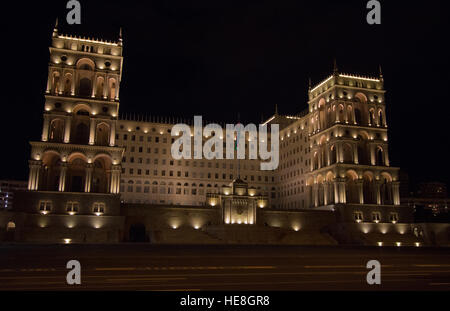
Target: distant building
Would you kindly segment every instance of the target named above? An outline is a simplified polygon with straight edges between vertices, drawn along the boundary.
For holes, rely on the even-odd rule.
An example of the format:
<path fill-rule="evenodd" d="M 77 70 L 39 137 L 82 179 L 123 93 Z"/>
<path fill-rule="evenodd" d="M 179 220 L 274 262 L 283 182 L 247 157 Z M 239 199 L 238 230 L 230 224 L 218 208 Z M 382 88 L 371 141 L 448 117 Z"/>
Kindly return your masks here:
<path fill-rule="evenodd" d="M 5 210 L 11 210 L 13 207 L 14 193 L 18 191 L 23 191 L 27 190 L 27 181 L 20 181 L 4 180 L 0 180 L 0 209 Z"/>
<path fill-rule="evenodd" d="M 431 220 L 426 215 L 436 216 L 449 213 L 449 209 L 448 207 L 450 200 L 447 195 L 447 187 L 445 183 L 439 182 L 423 182 L 418 185 L 416 191 L 410 193 L 410 195 L 401 198 L 401 203 L 405 205 L 411 206 L 414 208 L 416 215 L 416 219 L 420 217 L 420 220 Z M 431 219 L 434 221 L 434 218 Z"/>

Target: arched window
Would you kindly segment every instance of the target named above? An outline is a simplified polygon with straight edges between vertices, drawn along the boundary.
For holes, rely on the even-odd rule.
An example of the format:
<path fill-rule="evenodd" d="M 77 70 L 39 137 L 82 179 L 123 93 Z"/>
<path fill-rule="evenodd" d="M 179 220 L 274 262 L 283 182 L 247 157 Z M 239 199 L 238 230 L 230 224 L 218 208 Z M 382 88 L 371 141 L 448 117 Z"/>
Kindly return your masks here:
<path fill-rule="evenodd" d="M 383 151 L 381 147 L 379 147 L 377 148 L 376 157 L 376 165 L 381 166 L 385 165 L 384 164 L 384 158 Z"/>
<path fill-rule="evenodd" d="M 75 159 L 69 164 L 68 169 L 68 183 L 67 188 L 68 192 L 84 192 L 85 181 L 86 171 L 85 167 L 85 163 L 82 159 L 78 158 L 76 159 Z"/>
<path fill-rule="evenodd" d="M 346 202 L 349 203 L 360 203 L 358 193 L 357 184 L 356 186 L 357 175 L 353 171 L 349 171 L 346 175 Z"/>
<path fill-rule="evenodd" d="M 76 126 L 75 130 L 73 142 L 76 144 L 84 144 L 84 145 L 88 144 L 89 140 L 89 130 L 88 126 L 84 123 L 80 123 Z"/>
<path fill-rule="evenodd" d="M 336 162 L 336 149 L 335 145 L 332 145 L 330 148 L 330 165 L 335 164 Z"/>
<path fill-rule="evenodd" d="M 381 110 L 380 109 L 378 113 L 379 119 L 379 124 L 382 125 L 384 124 L 383 114 Z"/>
<path fill-rule="evenodd" d="M 348 105 L 350 106 L 347 106 L 347 118 L 348 122 L 352 124 L 353 123 L 354 123 L 353 117 L 352 106 Z"/>
<path fill-rule="evenodd" d="M 60 119 L 56 119 L 51 122 L 50 127 L 49 140 L 55 142 L 61 142 L 63 141 L 64 127 L 64 121 Z"/>
<path fill-rule="evenodd" d="M 338 108 L 338 113 L 337 118 L 339 121 L 340 122 L 344 122 L 344 109 L 343 105 L 339 105 Z"/>
<path fill-rule="evenodd" d="M 101 123 L 97 126 L 96 133 L 96 144 L 99 145 L 103 146 L 107 146 L 109 142 L 109 125 L 105 123 Z"/>
<path fill-rule="evenodd" d="M 343 145 L 343 163 L 353 163 L 353 154 L 352 147 L 347 143 Z"/>
<path fill-rule="evenodd" d="M 387 174 L 383 173 L 381 177 L 381 185 L 380 190 L 381 200 L 381 204 L 385 204 L 389 205 L 393 203 L 392 196 L 392 177 Z"/>
<path fill-rule="evenodd" d="M 114 100 L 116 96 L 116 80 L 114 79 L 110 79 L 109 82 L 110 95 L 109 98 L 110 100 Z"/>
<path fill-rule="evenodd" d="M 91 96 L 92 88 L 92 84 L 90 79 L 88 78 L 82 78 L 81 80 L 80 78 L 79 91 L 79 95 L 82 96 L 87 97 Z"/>
<path fill-rule="evenodd" d="M 71 94 L 72 82 L 72 75 L 69 73 L 65 75 L 64 89 L 64 93 L 65 95 L 69 95 Z"/>
<path fill-rule="evenodd" d="M 97 86 L 96 93 L 96 97 L 101 98 L 103 97 L 104 87 L 104 78 L 102 77 L 98 77 L 97 80 Z"/>
<path fill-rule="evenodd" d="M 357 108 L 354 109 L 355 116 L 355 120 L 356 124 L 361 125 L 362 123 L 362 118 L 361 111 Z"/>
<path fill-rule="evenodd" d="M 58 94 L 60 90 L 60 73 L 55 71 L 56 72 L 53 72 L 52 84 L 53 88 L 53 92 L 54 94 Z"/>
<path fill-rule="evenodd" d="M 369 123 L 370 125 L 374 125 L 375 123 L 375 117 L 374 112 L 375 111 L 371 110 L 369 112 Z"/>
<path fill-rule="evenodd" d="M 367 204 L 374 204 L 376 203 L 376 199 L 374 193 L 373 176 L 369 174 L 371 173 L 367 173 L 363 175 L 363 193 L 364 203 Z"/>

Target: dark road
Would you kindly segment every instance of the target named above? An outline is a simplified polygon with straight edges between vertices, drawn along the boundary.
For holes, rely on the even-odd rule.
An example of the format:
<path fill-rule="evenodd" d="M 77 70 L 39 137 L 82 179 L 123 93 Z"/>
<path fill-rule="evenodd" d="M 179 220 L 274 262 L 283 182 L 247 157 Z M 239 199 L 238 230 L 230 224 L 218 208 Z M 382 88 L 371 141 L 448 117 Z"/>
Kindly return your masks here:
<path fill-rule="evenodd" d="M 153 246 L 146 244 L 124 244 L 116 245 L 0 245 L 0 290 L 162 290 L 166 291 L 229 290 L 408 290 L 428 290 L 435 291 L 450 290 L 450 249 L 426 248 L 378 247 L 314 247 L 272 246 Z M 66 280 L 66 263 L 70 260 L 78 260 L 81 265 L 81 285 L 67 285 Z M 366 276 L 369 271 L 366 267 L 367 262 L 374 259 L 381 263 L 381 285 L 367 285 Z"/>

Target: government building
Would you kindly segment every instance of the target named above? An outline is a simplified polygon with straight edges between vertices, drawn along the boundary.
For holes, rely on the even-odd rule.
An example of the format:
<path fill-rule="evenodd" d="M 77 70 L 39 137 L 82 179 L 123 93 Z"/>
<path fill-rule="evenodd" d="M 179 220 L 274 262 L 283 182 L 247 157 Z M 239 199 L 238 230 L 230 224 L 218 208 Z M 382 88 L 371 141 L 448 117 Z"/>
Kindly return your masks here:
<path fill-rule="evenodd" d="M 120 116 L 119 109 L 123 62 L 123 47 L 122 32 L 116 42 L 59 34 L 56 24 L 52 37 L 41 135 L 39 141 L 32 141 L 27 190 L 16 194 L 13 211 L 0 214 L 3 238 L 21 242 L 70 243 L 112 243 L 136 241 L 164 244 L 218 244 L 229 243 L 315 245 L 352 244 L 386 246 L 426 246 L 431 230 L 439 243 L 448 243 L 448 227 L 426 228 L 413 223 L 413 209 L 400 203 L 398 168 L 390 165 L 389 156 L 385 94 L 381 70 L 376 78 L 341 73 L 336 66 L 328 77 L 316 85 L 309 85 L 307 105 L 296 114 L 280 115 L 276 108 L 273 116 L 263 122 L 268 126 L 279 124 L 279 164 L 276 170 L 260 170 L 261 159 L 225 160 L 188 159 L 174 160 L 171 154 L 171 146 L 176 138 L 170 131 L 176 123 L 188 123 L 193 127 L 193 117 Z M 247 156 L 253 142 L 247 134 L 246 139 Z"/>

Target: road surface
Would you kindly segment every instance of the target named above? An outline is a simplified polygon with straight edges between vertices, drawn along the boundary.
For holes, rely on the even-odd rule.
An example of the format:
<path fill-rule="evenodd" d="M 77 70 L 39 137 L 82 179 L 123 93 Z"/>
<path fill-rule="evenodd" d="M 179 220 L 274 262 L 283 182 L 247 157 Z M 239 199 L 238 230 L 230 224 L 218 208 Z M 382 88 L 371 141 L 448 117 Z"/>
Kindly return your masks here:
<path fill-rule="evenodd" d="M 242 246 L 157 246 L 145 244 L 96 245 L 0 245 L 0 290 L 161 290 L 166 291 L 239 290 L 274 290 L 278 291 L 293 290 L 420 290 L 435 291 L 450 290 L 450 249 L 443 248 L 363 247 Z M 81 265 L 81 285 L 67 285 L 66 276 L 69 271 L 66 267 L 68 260 L 78 260 Z M 378 260 L 381 264 L 381 285 L 368 285 L 366 279 L 369 269 L 365 266 L 369 260 Z"/>

